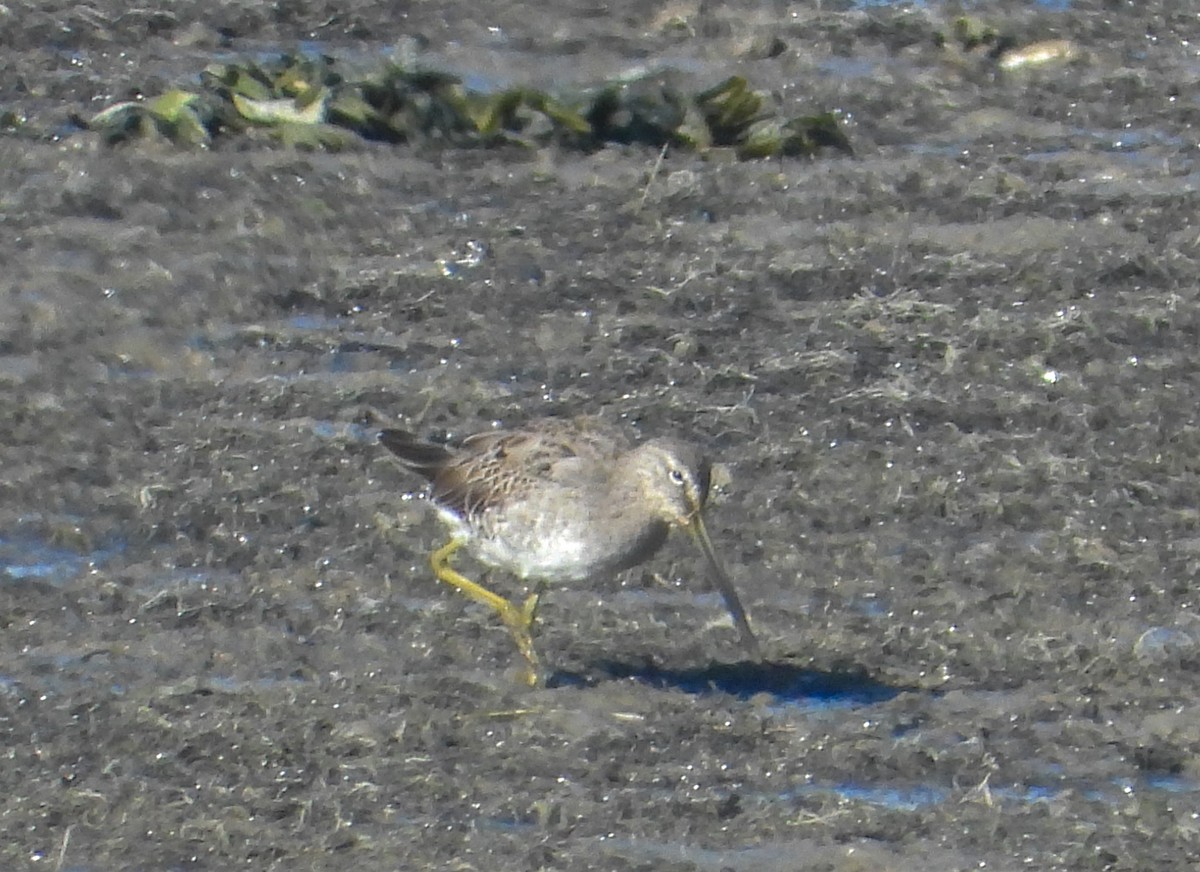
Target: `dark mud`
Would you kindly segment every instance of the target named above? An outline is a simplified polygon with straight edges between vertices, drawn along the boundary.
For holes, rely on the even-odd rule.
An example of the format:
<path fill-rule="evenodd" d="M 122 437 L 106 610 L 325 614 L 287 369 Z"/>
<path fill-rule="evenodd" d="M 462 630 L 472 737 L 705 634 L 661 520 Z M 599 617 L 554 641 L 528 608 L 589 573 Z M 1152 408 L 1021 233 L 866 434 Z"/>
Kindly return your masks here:
<path fill-rule="evenodd" d="M 0 866 L 7 869 L 478 869 L 717 870 L 1182 869 L 1200 851 L 1197 572 L 1200 561 L 1200 424 L 1195 18 L 1190 4 L 1074 3 L 1066 11 L 999 3 L 984 12 L 1023 40 L 1071 37 L 1083 54 L 1076 62 L 1010 75 L 932 45 L 953 10 L 807 9 L 807 4 L 352 4 L 315 4 L 173 3 L 163 12 L 70 4 L 8 5 L 0 19 L 0 108 L 16 128 L 0 138 Z M 594 153 L 408 150 L 372 145 L 334 157 L 228 143 L 213 152 L 135 146 L 110 151 L 70 122 L 118 100 L 189 81 L 211 60 L 314 43 L 358 60 L 385 56 L 406 36 L 450 66 L 496 80 L 583 81 L 667 59 L 707 83 L 743 71 L 796 111 L 841 111 L 857 155 L 747 163 L 628 147 Z M 499 422 L 594 411 L 650 434 L 684 433 L 709 446 L 731 472 L 709 522 L 770 654 L 767 665 L 746 664 L 696 554 L 679 544 L 636 573 L 547 596 L 539 645 L 556 671 L 550 688 L 531 692 L 514 683 L 515 656 L 502 628 L 432 581 L 424 556 L 442 533 L 370 434 L 380 412 L 425 435 L 453 437 Z M 777 33 L 787 49 L 771 58 L 754 47 Z"/>

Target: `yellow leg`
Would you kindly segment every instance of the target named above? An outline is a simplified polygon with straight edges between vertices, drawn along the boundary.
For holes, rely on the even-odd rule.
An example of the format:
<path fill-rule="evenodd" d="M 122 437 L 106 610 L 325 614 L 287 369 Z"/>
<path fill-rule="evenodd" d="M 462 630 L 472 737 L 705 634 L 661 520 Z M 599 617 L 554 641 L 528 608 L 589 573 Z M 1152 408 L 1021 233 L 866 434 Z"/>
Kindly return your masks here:
<path fill-rule="evenodd" d="M 453 539 L 431 555 L 431 564 L 436 577 L 441 581 L 454 587 L 473 600 L 494 610 L 509 630 L 520 652 L 529 665 L 524 679 L 532 686 L 541 682 L 540 663 L 533 644 L 531 632 L 541 592 L 541 587 L 528 597 L 521 608 L 462 575 L 451 566 L 451 558 L 465 543 L 460 539 Z"/>
<path fill-rule="evenodd" d="M 530 628 L 536 619 L 541 597 L 545 588 L 545 581 L 539 581 L 534 590 L 526 599 L 522 608 L 522 612 Z"/>

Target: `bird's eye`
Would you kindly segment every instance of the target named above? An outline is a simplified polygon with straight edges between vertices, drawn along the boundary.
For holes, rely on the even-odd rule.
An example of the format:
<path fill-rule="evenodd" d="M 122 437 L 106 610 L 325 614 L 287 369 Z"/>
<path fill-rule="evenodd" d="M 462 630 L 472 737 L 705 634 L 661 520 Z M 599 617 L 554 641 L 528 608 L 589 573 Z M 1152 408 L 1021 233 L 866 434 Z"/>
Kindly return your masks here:
<path fill-rule="evenodd" d="M 681 485 L 683 484 L 685 479 L 681 470 L 673 469 L 668 472 L 673 483 Z"/>

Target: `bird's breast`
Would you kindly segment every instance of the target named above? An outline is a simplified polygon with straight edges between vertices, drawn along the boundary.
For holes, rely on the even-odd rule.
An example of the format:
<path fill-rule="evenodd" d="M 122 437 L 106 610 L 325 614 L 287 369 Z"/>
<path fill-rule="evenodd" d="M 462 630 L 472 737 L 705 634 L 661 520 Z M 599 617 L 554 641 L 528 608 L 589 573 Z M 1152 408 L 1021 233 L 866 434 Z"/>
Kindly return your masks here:
<path fill-rule="evenodd" d="M 616 517 L 598 517 L 592 512 L 557 513 L 538 510 L 533 517 L 511 510 L 481 519 L 470 545 L 476 556 L 485 563 L 511 572 L 522 578 L 559 582 L 581 581 L 627 569 L 646 560 L 661 547 L 668 535 L 669 527 L 665 522 L 654 518 Z"/>

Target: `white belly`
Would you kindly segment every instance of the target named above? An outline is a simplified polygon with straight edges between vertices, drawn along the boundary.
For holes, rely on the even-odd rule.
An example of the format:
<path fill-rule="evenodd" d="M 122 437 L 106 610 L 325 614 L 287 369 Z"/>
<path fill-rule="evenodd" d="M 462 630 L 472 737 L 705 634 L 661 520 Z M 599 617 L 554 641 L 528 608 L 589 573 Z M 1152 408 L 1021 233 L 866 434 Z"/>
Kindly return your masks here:
<path fill-rule="evenodd" d="M 485 518 L 483 524 L 486 535 L 479 535 L 450 512 L 440 511 L 442 518 L 454 530 L 454 534 L 465 539 L 469 549 L 481 562 L 512 573 L 524 580 L 541 580 L 553 582 L 581 581 L 600 575 L 611 574 L 638 564 L 657 551 L 667 536 L 668 526 L 663 522 L 648 520 L 621 531 L 613 529 L 610 517 L 605 524 L 593 520 L 586 510 L 574 509 L 570 518 L 540 514 L 535 517 L 521 516 L 510 508 L 502 518 Z"/>

